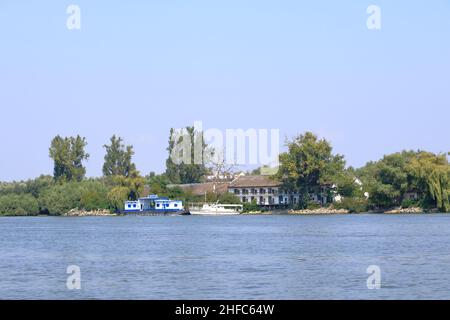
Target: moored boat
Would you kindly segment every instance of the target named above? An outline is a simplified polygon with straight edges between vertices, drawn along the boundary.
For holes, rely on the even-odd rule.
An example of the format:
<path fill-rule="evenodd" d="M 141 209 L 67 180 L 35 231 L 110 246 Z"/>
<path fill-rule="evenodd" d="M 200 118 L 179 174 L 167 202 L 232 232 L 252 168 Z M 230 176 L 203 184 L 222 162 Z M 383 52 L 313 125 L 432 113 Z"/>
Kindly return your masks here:
<path fill-rule="evenodd" d="M 205 204 L 200 208 L 191 208 L 190 213 L 192 215 L 238 215 L 242 213 L 243 207 L 242 205 L 232 204 L 221 204 L 215 203 L 217 204 Z"/>
<path fill-rule="evenodd" d="M 158 195 L 150 195 L 134 201 L 125 201 L 124 205 L 124 209 L 121 213 L 125 214 L 150 215 L 190 215 L 189 211 L 185 209 L 181 200 L 172 200 L 166 197 L 158 197 Z"/>

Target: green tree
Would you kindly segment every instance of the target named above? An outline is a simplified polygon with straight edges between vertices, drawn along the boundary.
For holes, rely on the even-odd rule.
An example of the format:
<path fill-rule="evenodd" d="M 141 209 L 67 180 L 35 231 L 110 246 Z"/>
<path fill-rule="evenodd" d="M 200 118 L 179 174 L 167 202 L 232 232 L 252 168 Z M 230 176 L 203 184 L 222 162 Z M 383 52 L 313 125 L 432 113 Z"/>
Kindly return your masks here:
<path fill-rule="evenodd" d="M 100 209 L 109 209 L 109 203 L 107 197 L 110 190 L 102 180 L 98 179 L 92 179 L 87 181 L 83 181 L 81 186 L 82 190 L 80 201 L 80 208 L 90 211 Z"/>
<path fill-rule="evenodd" d="M 370 194 L 369 203 L 375 209 L 383 209 L 401 205 L 405 193 L 411 189 L 411 172 L 408 167 L 411 160 L 415 155 L 415 152 L 405 151 L 389 155 L 385 155 L 379 162 L 370 162 L 364 167 L 358 170 L 358 174 L 363 181 L 365 190 Z"/>
<path fill-rule="evenodd" d="M 126 197 L 122 200 L 129 200 L 133 201 L 138 199 L 144 191 L 145 179 L 139 175 L 139 172 L 135 171 L 130 177 L 118 176 L 113 176 L 109 178 L 109 184 L 113 189 L 120 188 L 124 188 L 120 190 L 122 191 L 126 189 L 127 191 Z"/>
<path fill-rule="evenodd" d="M 166 175 L 167 174 L 163 174 L 157 175 L 152 172 L 147 178 L 147 183 L 149 186 L 152 193 L 155 194 L 162 196 L 168 196 L 170 182 Z"/>
<path fill-rule="evenodd" d="M 429 152 L 419 152 L 411 161 L 409 167 L 413 174 L 413 184 L 416 189 L 421 190 L 423 194 L 423 198 L 422 202 L 425 207 L 435 207 L 444 212 L 450 212 L 450 167 L 446 155 L 442 154 L 437 155 Z"/>
<path fill-rule="evenodd" d="M 256 200 L 252 200 L 254 201 L 248 202 L 243 203 L 243 212 L 257 212 L 261 210 L 261 209 L 257 203 Z"/>
<path fill-rule="evenodd" d="M 194 127 L 186 127 L 181 134 L 173 129 L 170 130 L 169 145 L 167 149 L 169 153 L 169 157 L 166 161 L 166 175 L 170 182 L 176 184 L 198 183 L 202 181 L 207 172 L 206 164 L 203 162 L 207 146 L 204 142 L 203 134 L 195 131 Z M 173 156 L 175 156 L 180 159 L 184 161 L 174 161 Z M 180 145 L 184 146 L 183 150 L 177 150 Z M 182 154 L 186 152 L 189 154 Z"/>
<path fill-rule="evenodd" d="M 333 154 L 331 145 L 327 140 L 323 139 L 319 140 L 317 136 L 310 132 L 304 134 L 296 137 L 287 143 L 288 151 L 280 155 L 280 166 L 276 177 L 282 181 L 285 189 L 295 191 L 300 194 L 300 207 L 307 207 L 309 199 L 309 194 L 313 193 L 318 194 L 322 194 L 322 187 L 326 185 L 330 186 L 335 183 L 336 179 L 343 171 L 345 167 L 345 162 L 343 156 Z M 323 196 L 330 196 L 330 193 Z"/>
<path fill-rule="evenodd" d="M 206 196 L 207 202 L 213 203 L 217 202 L 221 204 L 241 204 L 240 198 L 233 194 L 229 192 L 225 192 L 221 194 L 214 193 L 212 192 L 208 192 Z"/>
<path fill-rule="evenodd" d="M 128 200 L 129 194 L 129 188 L 122 186 L 118 186 L 116 187 L 115 187 L 108 193 L 107 198 L 110 206 L 115 212 L 122 210 L 124 207 L 124 201 Z"/>
<path fill-rule="evenodd" d="M 30 193 L 32 195 L 36 198 L 39 198 L 40 193 L 46 188 L 51 187 L 54 183 L 54 182 L 53 178 L 49 175 L 42 175 L 38 177 L 38 178 L 26 181 L 26 193 Z"/>
<path fill-rule="evenodd" d="M 0 196 L 0 215 L 16 216 L 31 215 L 37 215 L 39 212 L 39 207 L 37 199 L 30 194 L 11 194 L 7 195 Z"/>
<path fill-rule="evenodd" d="M 103 173 L 104 176 L 121 176 L 128 177 L 136 171 L 136 167 L 134 163 L 132 163 L 132 156 L 134 155 L 133 146 L 131 145 L 124 145 L 122 137 L 116 137 L 116 135 L 112 135 L 110 142 L 110 145 L 103 145 L 106 150 L 106 154 L 104 158 Z"/>
<path fill-rule="evenodd" d="M 42 212 L 47 213 L 51 215 L 61 215 L 66 213 L 72 209 L 77 208 L 81 208 L 81 199 L 83 192 L 82 184 L 79 182 L 73 182 L 69 183 L 56 184 L 44 190 L 41 194 L 39 198 L 39 204 Z"/>
<path fill-rule="evenodd" d="M 80 181 L 84 178 L 86 171 L 83 165 L 83 161 L 89 159 L 89 154 L 84 151 L 87 144 L 86 139 L 79 136 L 73 137 L 67 137 L 63 138 L 58 135 L 52 140 L 49 152 L 50 157 L 54 160 L 54 179 L 57 181 Z"/>
<path fill-rule="evenodd" d="M 418 204 L 425 209 L 432 208 L 437 208 L 444 212 L 450 211 L 449 197 L 450 191 L 450 167 L 446 155 L 442 154 L 435 154 L 423 151 L 404 151 L 384 156 L 379 162 L 370 162 L 364 167 L 358 170 L 358 172 L 364 184 L 364 188 L 369 192 L 369 203 L 372 208 L 378 208 L 383 209 L 402 205 L 407 206 L 411 205 L 411 201 L 405 198 L 405 194 L 413 192 L 419 197 L 412 204 Z"/>
<path fill-rule="evenodd" d="M 336 175 L 335 180 L 336 189 L 336 193 L 345 198 L 352 197 L 362 197 L 363 195 L 362 189 L 360 185 L 356 181 L 357 179 L 353 170 L 344 170 L 339 174 Z"/>

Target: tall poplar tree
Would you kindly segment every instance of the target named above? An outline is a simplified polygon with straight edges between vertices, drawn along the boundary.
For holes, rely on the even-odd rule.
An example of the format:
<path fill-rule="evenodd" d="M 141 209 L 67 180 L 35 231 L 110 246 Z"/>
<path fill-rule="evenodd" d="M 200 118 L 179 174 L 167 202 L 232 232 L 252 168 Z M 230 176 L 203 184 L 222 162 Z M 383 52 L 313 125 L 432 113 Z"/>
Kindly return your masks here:
<path fill-rule="evenodd" d="M 106 154 L 104 158 L 103 173 L 104 176 L 120 176 L 129 177 L 136 171 L 136 167 L 132 160 L 132 156 L 134 155 L 133 146 L 131 145 L 125 145 L 122 138 L 115 135 L 113 135 L 110 140 L 110 145 L 103 145 L 106 150 Z"/>
<path fill-rule="evenodd" d="M 54 160 L 54 179 L 57 181 L 80 181 L 85 177 L 86 171 L 85 167 L 83 165 L 83 161 L 88 160 L 89 155 L 85 150 L 87 143 L 85 138 L 78 135 L 75 137 L 62 137 L 58 135 L 52 140 L 48 155 Z"/>

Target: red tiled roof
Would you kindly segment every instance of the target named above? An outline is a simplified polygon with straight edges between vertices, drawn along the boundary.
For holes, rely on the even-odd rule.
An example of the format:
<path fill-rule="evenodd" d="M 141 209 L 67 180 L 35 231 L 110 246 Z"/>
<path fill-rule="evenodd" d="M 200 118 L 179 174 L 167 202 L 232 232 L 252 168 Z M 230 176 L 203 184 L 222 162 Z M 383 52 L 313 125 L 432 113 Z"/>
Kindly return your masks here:
<path fill-rule="evenodd" d="M 257 175 L 259 176 L 243 176 L 239 177 L 234 180 L 229 184 L 229 188 L 241 188 L 262 187 L 277 187 L 281 186 L 281 182 L 277 181 L 278 180 L 273 179 L 269 176 Z"/>
<path fill-rule="evenodd" d="M 207 183 L 202 183 L 188 184 L 176 185 L 186 191 L 190 192 L 194 195 L 205 195 L 205 193 L 213 193 L 214 191 L 214 182 L 205 182 Z M 222 194 L 226 192 L 228 188 L 229 182 L 218 182 L 217 184 L 216 182 L 215 192 L 219 194 Z"/>

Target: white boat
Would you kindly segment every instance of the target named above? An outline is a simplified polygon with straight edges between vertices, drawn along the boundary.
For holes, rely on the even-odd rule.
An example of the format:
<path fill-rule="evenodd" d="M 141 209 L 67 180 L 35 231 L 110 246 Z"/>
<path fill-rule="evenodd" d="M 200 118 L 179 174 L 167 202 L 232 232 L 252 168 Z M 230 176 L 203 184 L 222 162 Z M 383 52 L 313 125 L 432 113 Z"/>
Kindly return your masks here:
<path fill-rule="evenodd" d="M 190 211 L 191 215 L 238 215 L 242 213 L 243 207 L 242 205 L 232 204 L 204 204 L 201 208 L 195 209 L 197 208 L 192 208 Z"/>

